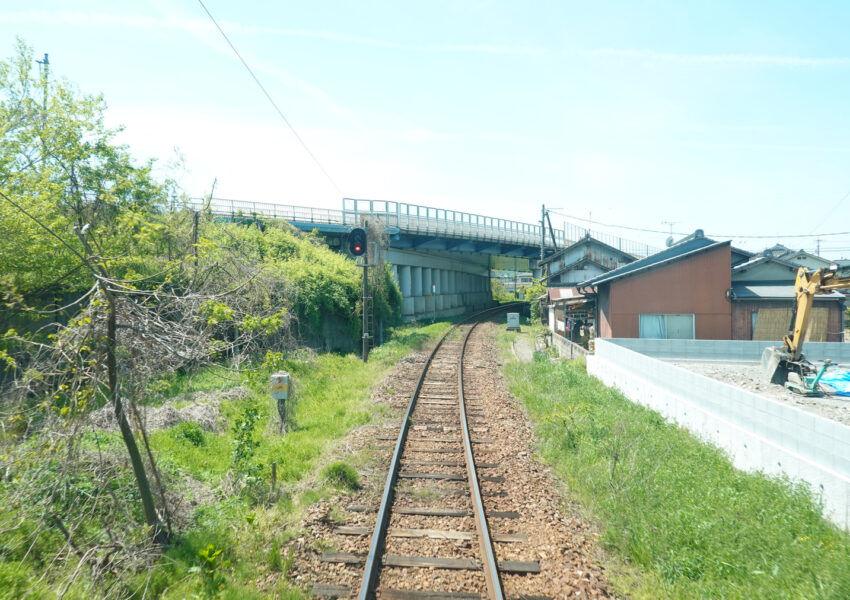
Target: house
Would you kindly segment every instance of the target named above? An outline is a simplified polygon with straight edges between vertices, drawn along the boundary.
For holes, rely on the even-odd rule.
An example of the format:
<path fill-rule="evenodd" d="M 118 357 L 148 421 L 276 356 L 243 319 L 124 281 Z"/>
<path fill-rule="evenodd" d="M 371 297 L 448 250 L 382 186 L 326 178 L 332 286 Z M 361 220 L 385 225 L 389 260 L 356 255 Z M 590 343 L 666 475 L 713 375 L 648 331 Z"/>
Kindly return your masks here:
<path fill-rule="evenodd" d="M 580 344 L 585 344 L 590 337 L 589 327 L 596 323 L 595 306 L 594 300 L 580 293 L 576 287 L 560 286 L 547 288 L 547 292 L 544 301 L 548 309 L 548 324 L 551 331 Z"/>
<path fill-rule="evenodd" d="M 789 332 L 795 303 L 794 284 L 802 261 L 815 266 L 827 261 L 801 251 L 789 251 L 780 258 L 775 257 L 774 248 L 757 255 L 732 247 L 730 242 L 717 242 L 705 237 L 700 229 L 663 251 L 582 282 L 576 287 L 579 292 L 596 301 L 597 334 L 601 337 L 645 337 L 650 338 L 778 340 Z M 816 297 L 807 339 L 813 341 L 842 341 L 845 295 L 833 292 Z"/>
<path fill-rule="evenodd" d="M 577 343 L 586 344 L 588 339 L 591 325 L 595 326 L 596 314 L 594 298 L 585 296 L 575 288 L 576 284 L 587 279 L 610 271 L 622 265 L 636 261 L 634 256 L 598 240 L 587 234 L 571 245 L 559 250 L 540 262 L 547 288 L 547 294 L 543 301 L 548 311 L 548 319 L 550 330 Z"/>
<path fill-rule="evenodd" d="M 634 261 L 635 257 L 623 251 L 597 240 L 586 234 L 583 238 L 545 258 L 539 263 L 544 272 L 544 278 L 548 287 L 571 286 Z"/>
<path fill-rule="evenodd" d="M 815 256 L 802 251 L 786 253 L 779 259 L 772 253 L 764 253 L 732 267 L 731 299 L 732 303 L 732 339 L 747 340 L 779 340 L 791 329 L 795 299 L 794 285 L 797 273 L 803 260 L 813 265 L 820 262 L 831 263 Z M 846 296 L 837 292 L 815 296 L 807 340 L 836 342 L 843 341 L 843 315 Z"/>
<path fill-rule="evenodd" d="M 634 337 L 704 339 L 730 339 L 732 314 L 731 303 L 727 297 L 731 284 L 732 247 L 730 241 L 718 242 L 705 237 L 702 230 L 698 231 L 658 253 L 581 282 L 577 287 L 580 292 L 594 295 L 596 302 L 597 335 L 601 337 Z M 736 254 L 736 260 L 744 257 Z"/>
<path fill-rule="evenodd" d="M 811 270 L 815 270 L 822 267 L 828 267 L 832 262 L 814 254 L 801 250 L 793 250 L 788 248 L 781 244 L 777 244 L 764 250 L 759 255 L 768 258 L 773 258 L 794 264 L 798 268 L 802 266 Z"/>

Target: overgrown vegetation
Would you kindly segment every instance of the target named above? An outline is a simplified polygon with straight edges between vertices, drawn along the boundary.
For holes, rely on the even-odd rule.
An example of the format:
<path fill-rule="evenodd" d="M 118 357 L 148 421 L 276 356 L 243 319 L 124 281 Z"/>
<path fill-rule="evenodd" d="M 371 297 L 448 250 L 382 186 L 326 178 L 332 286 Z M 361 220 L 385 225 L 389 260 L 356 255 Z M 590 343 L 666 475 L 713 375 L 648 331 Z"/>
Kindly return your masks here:
<path fill-rule="evenodd" d="M 373 351 L 366 365 L 356 357 L 298 351 L 271 354 L 264 364 L 236 375 L 223 367 L 210 367 L 193 374 L 174 374 L 161 383 L 169 391 L 157 401 L 169 405 L 168 395 L 202 392 L 221 399 L 218 405 L 221 421 L 215 431 L 203 431 L 194 423 L 186 422 L 148 434 L 172 503 L 175 536 L 163 554 L 150 549 L 133 566 L 117 562 L 118 573 L 99 573 L 85 567 L 74 573 L 78 562 L 63 559 L 73 553 L 59 529 L 52 522 L 42 523 L 38 515 L 15 509 L 1 513 L 3 521 L 15 526 L 0 537 L 0 598 L 19 598 L 17 591 L 32 589 L 33 598 L 51 598 L 74 576 L 66 598 L 145 597 L 301 598 L 286 577 L 292 558 L 282 545 L 296 532 L 292 529 L 301 508 L 338 489 L 353 489 L 359 479 L 354 468 L 341 461 L 322 467 L 327 452 L 346 432 L 379 416 L 367 401 L 372 382 L 408 352 L 418 350 L 443 333 L 449 324 L 439 323 L 425 327 L 401 327 L 389 332 L 390 341 Z M 107 484 L 115 495 L 128 501 L 128 508 L 138 501 L 127 465 L 118 462 L 122 446 L 118 434 L 86 428 L 81 447 L 107 456 L 108 469 L 68 480 L 69 498 L 63 509 L 68 515 L 75 500 Z M 280 369 L 288 370 L 296 383 L 287 435 L 277 435 L 277 410 L 268 393 L 268 375 Z M 7 499 L 14 495 L 14 484 L 37 466 L 22 460 L 27 448 L 22 446 L 3 458 L 3 469 L 13 464 L 16 476 L 0 485 L 0 498 Z M 108 514 L 112 529 L 131 522 L 120 514 Z M 248 396 L 228 396 L 227 391 L 238 385 L 249 388 Z M 109 538 L 107 532 L 93 522 L 90 534 Z M 271 465 L 276 464 L 277 482 L 272 488 Z M 140 531 L 139 548 L 148 548 Z"/>
<path fill-rule="evenodd" d="M 541 317 L 541 307 L 538 298 L 542 295 L 547 293 L 546 282 L 542 279 L 535 279 L 533 284 L 525 289 L 525 298 L 529 305 L 530 314 L 532 323 L 540 323 Z"/>
<path fill-rule="evenodd" d="M 525 404 L 534 422 L 542 456 L 566 482 L 572 493 L 601 523 L 603 545 L 639 572 L 638 579 L 620 579 L 621 592 L 633 598 L 827 598 L 836 600 L 850 597 L 850 536 L 823 520 L 818 502 L 807 487 L 768 476 L 738 471 L 721 451 L 703 443 L 684 430 L 666 422 L 656 413 L 634 404 L 586 373 L 583 361 L 553 363 L 542 358 L 531 363 L 510 363 L 504 368 L 513 394 Z M 503 334 L 506 340 L 516 334 Z"/>
<path fill-rule="evenodd" d="M 491 295 L 494 300 L 499 303 L 504 303 L 513 302 L 517 300 L 516 294 L 512 292 L 507 291 L 505 284 L 500 278 L 493 277 L 490 280 Z"/>
<path fill-rule="evenodd" d="M 348 356 L 316 356 L 296 349 L 305 342 L 319 348 L 329 344 L 323 330 L 328 321 L 352 339 L 359 335 L 359 272 L 351 260 L 329 250 L 319 237 L 301 234 L 284 223 L 220 222 L 207 213 L 186 210 L 174 182 L 155 178 L 152 161 L 138 166 L 103 124 L 104 103 L 101 97 L 82 95 L 66 82 L 46 81 L 34 75 L 32 51 L 20 42 L 15 57 L 0 63 L 0 284 L 3 300 L 0 317 L 0 597 L 118 597 L 162 595 L 166 597 L 255 597 L 256 561 L 270 562 L 254 548 L 280 542 L 282 524 L 298 501 L 287 487 L 312 473 L 327 444 L 370 418 L 364 401 L 371 377 L 388 366 L 387 360 L 414 347 L 430 334 L 402 331 L 400 340 L 375 351 L 369 367 Z M 190 421 L 157 431 L 146 431 L 147 408 L 159 405 L 176 413 L 176 395 L 201 389 L 221 396 L 204 410 L 219 415 L 204 426 Z M 275 436 L 266 388 L 270 372 L 289 368 L 300 384 L 289 436 Z M 401 295 L 385 270 L 374 303 L 386 327 L 398 323 Z M 226 390 L 240 384 L 251 390 L 247 399 L 226 396 Z M 277 465 L 277 488 L 271 489 L 271 466 Z M 275 568 L 285 574 L 285 558 Z"/>
<path fill-rule="evenodd" d="M 355 468 L 343 461 L 336 461 L 326 466 L 321 472 L 326 481 L 336 488 L 351 491 L 356 490 L 360 487 L 358 474 Z"/>

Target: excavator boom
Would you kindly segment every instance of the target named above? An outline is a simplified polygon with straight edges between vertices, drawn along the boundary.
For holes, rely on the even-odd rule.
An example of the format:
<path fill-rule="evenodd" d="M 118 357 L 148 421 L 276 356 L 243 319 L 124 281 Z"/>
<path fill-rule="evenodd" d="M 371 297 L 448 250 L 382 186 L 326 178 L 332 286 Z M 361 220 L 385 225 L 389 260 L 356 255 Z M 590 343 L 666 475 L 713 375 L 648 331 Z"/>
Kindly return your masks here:
<path fill-rule="evenodd" d="M 812 309 L 816 295 L 829 293 L 834 290 L 850 289 L 850 276 L 838 276 L 836 267 L 824 268 L 811 272 L 802 266 L 798 271 L 795 283 L 795 301 L 794 320 L 791 332 L 783 338 L 783 347 L 766 348 L 762 356 L 762 366 L 766 379 L 772 383 L 785 384 L 789 370 L 801 371 L 804 360 L 802 350 L 805 337 L 809 327 Z"/>

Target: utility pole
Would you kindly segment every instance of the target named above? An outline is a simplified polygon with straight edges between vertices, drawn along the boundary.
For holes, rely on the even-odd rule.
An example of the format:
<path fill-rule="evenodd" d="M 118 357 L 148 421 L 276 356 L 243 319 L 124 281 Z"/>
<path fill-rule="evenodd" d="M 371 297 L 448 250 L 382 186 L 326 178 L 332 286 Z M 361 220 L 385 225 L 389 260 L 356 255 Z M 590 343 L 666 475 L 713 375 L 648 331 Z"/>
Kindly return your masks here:
<path fill-rule="evenodd" d="M 540 220 L 541 228 L 540 253 L 540 262 L 542 262 L 544 258 L 545 236 L 545 224 L 546 214 L 545 203 L 541 209 L 541 222 Z M 542 270 L 542 264 L 541 267 Z"/>
<path fill-rule="evenodd" d="M 362 351 L 361 356 L 364 363 L 367 362 L 369 350 L 368 313 L 368 306 L 369 301 L 368 290 L 368 255 L 364 255 L 363 262 L 361 266 L 363 271 L 362 282 Z"/>
<path fill-rule="evenodd" d="M 662 221 L 661 224 L 664 225 L 668 225 L 669 227 L 669 233 L 671 237 L 673 234 L 672 230 L 673 226 L 674 225 L 678 223 L 679 222 Z"/>
<path fill-rule="evenodd" d="M 43 111 L 46 112 L 47 106 L 48 83 L 49 77 L 49 64 L 48 54 L 45 52 L 43 60 L 36 59 L 36 62 L 40 65 L 39 68 L 42 79 L 43 87 Z"/>

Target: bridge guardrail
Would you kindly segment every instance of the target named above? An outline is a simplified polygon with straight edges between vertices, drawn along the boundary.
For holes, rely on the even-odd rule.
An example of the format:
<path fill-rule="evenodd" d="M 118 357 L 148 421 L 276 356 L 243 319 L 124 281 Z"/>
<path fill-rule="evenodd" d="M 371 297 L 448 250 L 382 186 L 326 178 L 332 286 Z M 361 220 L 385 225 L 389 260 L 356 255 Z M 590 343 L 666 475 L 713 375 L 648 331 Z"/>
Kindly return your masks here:
<path fill-rule="evenodd" d="M 541 240 L 541 226 L 469 213 L 390 201 L 343 198 L 343 211 L 347 223 L 353 224 L 359 221 L 361 215 L 376 216 L 385 220 L 386 224 L 411 233 L 432 234 L 461 238 L 473 236 L 482 240 L 538 246 Z M 553 231 L 558 247 L 565 246 L 564 232 L 559 230 Z M 551 237 L 547 236 L 545 243 L 548 248 L 553 248 Z"/>
<path fill-rule="evenodd" d="M 193 198 L 188 201 L 189 207 L 195 210 L 206 209 L 209 202 L 209 208 L 213 214 L 229 216 L 235 216 L 240 215 L 246 217 L 256 216 L 291 221 L 330 224 L 344 224 L 343 211 L 338 210 L 278 204 L 227 199 L 214 197 L 210 203 L 207 199 Z"/>
<path fill-rule="evenodd" d="M 355 226 L 359 225 L 362 217 L 379 217 L 387 225 L 408 233 L 435 235 L 460 239 L 467 238 L 498 243 L 519 244 L 535 248 L 541 243 L 541 227 L 537 225 L 457 211 L 389 201 L 351 199 L 343 198 L 343 210 L 339 210 L 219 198 L 208 199 L 192 198 L 187 203 L 190 208 L 197 210 L 209 208 L 214 214 L 226 216 L 260 217 L 299 222 Z M 653 247 L 607 234 L 592 231 L 571 225 L 569 231 L 559 229 L 553 231 L 557 246 L 553 246 L 550 235 L 546 235 L 545 244 L 548 249 L 565 247 L 590 233 L 594 238 L 637 257 L 644 257 L 659 251 Z"/>

